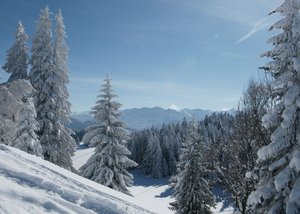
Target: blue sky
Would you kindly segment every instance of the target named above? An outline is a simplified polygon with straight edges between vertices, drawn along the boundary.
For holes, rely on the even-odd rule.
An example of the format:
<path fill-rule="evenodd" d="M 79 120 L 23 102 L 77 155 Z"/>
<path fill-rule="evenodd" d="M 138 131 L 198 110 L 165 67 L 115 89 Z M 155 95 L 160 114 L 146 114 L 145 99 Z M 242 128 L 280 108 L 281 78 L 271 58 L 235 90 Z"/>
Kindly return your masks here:
<path fill-rule="evenodd" d="M 258 67 L 263 65 L 269 59 L 261 59 L 258 55 L 271 48 L 267 43 L 267 39 L 273 34 L 266 29 L 279 18 L 275 16 L 266 16 L 271 11 L 281 4 L 282 0 L 150 0 L 50 0 L 0 0 L 0 65 L 4 64 L 7 50 L 11 47 L 18 20 L 22 21 L 28 35 L 32 38 L 37 20 L 41 9 L 48 5 L 54 14 L 60 7 L 63 13 L 68 37 L 67 42 L 70 49 L 69 57 L 70 83 L 69 88 L 72 111 L 80 111 L 89 110 L 95 103 L 103 79 L 108 72 L 112 77 L 112 84 L 124 108 L 161 106 L 165 109 L 173 103 L 180 108 L 197 108 L 217 110 L 235 108 L 250 78 L 257 78 L 260 72 Z M 8 76 L 1 69 L 0 74 L 3 82 Z"/>

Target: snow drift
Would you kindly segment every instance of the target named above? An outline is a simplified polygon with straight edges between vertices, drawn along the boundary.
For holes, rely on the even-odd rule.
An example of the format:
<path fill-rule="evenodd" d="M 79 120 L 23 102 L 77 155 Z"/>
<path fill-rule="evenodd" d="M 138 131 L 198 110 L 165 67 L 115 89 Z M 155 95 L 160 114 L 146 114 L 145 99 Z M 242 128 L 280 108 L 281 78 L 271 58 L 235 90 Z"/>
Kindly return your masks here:
<path fill-rule="evenodd" d="M 68 213 L 82 213 L 86 214 L 95 213 L 108 214 L 136 213 L 140 214 L 145 213 L 153 213 L 137 205 L 137 201 L 133 198 L 81 177 L 71 172 L 57 166 L 40 158 L 26 153 L 14 148 L 9 147 L 4 145 L 0 145 L 0 181 L 1 185 L 0 192 L 0 213 L 14 214 L 17 213 L 29 214 L 36 213 L 57 213 L 61 214 Z"/>

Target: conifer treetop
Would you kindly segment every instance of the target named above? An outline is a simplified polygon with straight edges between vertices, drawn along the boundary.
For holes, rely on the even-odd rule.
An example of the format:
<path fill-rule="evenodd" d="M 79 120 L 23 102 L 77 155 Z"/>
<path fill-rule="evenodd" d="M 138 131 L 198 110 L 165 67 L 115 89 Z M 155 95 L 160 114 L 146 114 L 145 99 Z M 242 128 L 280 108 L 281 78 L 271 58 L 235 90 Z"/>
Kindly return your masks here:
<path fill-rule="evenodd" d="M 27 68 L 27 64 L 29 60 L 28 51 L 28 49 L 26 45 L 28 38 L 28 37 L 23 26 L 21 21 L 18 22 L 17 30 L 15 34 L 15 42 L 11 48 L 7 51 L 7 60 L 5 64 L 2 68 L 8 73 L 12 73 L 7 82 L 11 82 L 18 79 L 28 79 Z"/>

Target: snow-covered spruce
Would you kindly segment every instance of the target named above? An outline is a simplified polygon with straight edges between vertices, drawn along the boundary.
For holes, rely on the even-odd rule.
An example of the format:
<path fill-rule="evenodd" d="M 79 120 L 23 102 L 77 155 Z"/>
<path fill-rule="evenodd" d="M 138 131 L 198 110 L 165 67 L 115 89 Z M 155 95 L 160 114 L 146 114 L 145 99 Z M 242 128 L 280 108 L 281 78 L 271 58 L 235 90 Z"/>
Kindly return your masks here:
<path fill-rule="evenodd" d="M 14 100 L 11 101 L 12 104 L 9 106 L 15 106 L 16 116 L 13 116 L 14 127 L 13 135 L 8 145 L 22 150 L 30 154 L 38 156 L 42 156 L 42 148 L 35 132 L 38 130 L 38 123 L 36 120 L 36 113 L 33 102 L 32 97 L 34 90 L 32 86 L 28 80 L 23 80 L 19 79 L 8 83 L 6 85 Z M 12 112 L 14 108 L 11 108 Z"/>
<path fill-rule="evenodd" d="M 8 110 L 13 114 L 4 114 L 7 115 L 13 115 L 8 117 L 13 123 L 5 123 L 1 124 L 8 127 L 5 127 L 10 129 L 6 131 L 10 135 L 8 145 L 22 150 L 28 153 L 38 156 L 42 156 L 42 149 L 36 134 L 35 132 L 38 130 L 38 125 L 36 119 L 36 114 L 34 105 L 32 100 L 33 88 L 29 82 L 21 79 L 28 79 L 27 68 L 29 57 L 27 53 L 28 49 L 26 45 L 28 38 L 25 32 L 25 30 L 21 22 L 19 20 L 17 31 L 15 35 L 16 40 L 13 46 L 8 50 L 7 61 L 3 68 L 6 72 L 11 74 L 6 85 L 8 94 L 12 95 L 11 99 L 6 99 L 9 101 Z"/>
<path fill-rule="evenodd" d="M 213 207 L 215 204 L 213 195 L 209 188 L 209 184 L 204 177 L 207 175 L 206 163 L 203 162 L 203 155 L 205 148 L 205 146 L 201 139 L 201 137 L 197 130 L 197 124 L 193 121 L 190 125 L 187 136 L 183 143 L 182 151 L 180 157 L 180 162 L 178 163 L 178 167 L 179 173 L 176 178 L 177 182 L 174 190 L 175 202 L 171 203 L 171 206 L 175 209 L 177 214 L 185 214 L 189 213 L 202 214 L 211 213 L 210 207 Z"/>
<path fill-rule="evenodd" d="M 71 157 L 74 153 L 75 149 L 75 141 L 71 136 L 71 130 L 65 127 L 63 123 L 67 117 L 67 112 L 65 107 L 66 98 L 65 84 L 67 80 L 63 79 L 61 72 L 57 71 L 57 67 L 62 67 L 58 64 L 62 61 L 55 60 L 54 64 L 54 51 L 52 45 L 52 39 L 51 24 L 49 8 L 47 6 L 41 13 L 36 29 L 32 44 L 32 50 L 30 79 L 33 87 L 35 88 L 36 92 L 34 99 L 37 115 L 37 119 L 39 123 L 40 127 L 38 134 L 40 138 L 40 142 L 43 148 L 43 153 L 44 159 L 67 169 L 72 169 L 72 162 Z M 57 54 L 60 50 L 56 49 Z"/>
<path fill-rule="evenodd" d="M 276 106 L 264 116 L 262 120 L 265 127 L 274 129 L 271 138 L 272 142 L 268 145 L 261 148 L 258 152 L 259 183 L 255 191 L 251 193 L 248 199 L 248 203 L 254 213 L 299 213 L 300 207 L 300 141 L 300 47 L 300 17 L 299 13 L 300 5 L 300 0 L 285 0 L 273 13 L 279 13 L 284 17 L 270 28 L 273 29 L 278 29 L 283 31 L 269 40 L 274 46 L 273 50 L 266 52 L 263 56 L 270 57 L 273 61 L 269 62 L 264 68 L 267 72 L 271 73 L 274 78 L 272 95 L 276 100 Z"/>
<path fill-rule="evenodd" d="M 69 73 L 67 65 L 68 53 L 69 49 L 67 45 L 65 40 L 66 36 L 65 27 L 61 10 L 59 10 L 55 17 L 56 23 L 55 39 L 54 48 L 54 63 L 57 76 L 58 75 L 60 82 L 61 89 L 61 94 L 58 100 L 60 109 L 61 110 L 57 112 L 60 113 L 59 119 L 62 124 L 65 124 L 69 122 L 69 118 L 71 111 L 71 105 L 69 101 L 68 102 L 69 94 L 67 89 L 67 85 L 69 82 Z"/>
<path fill-rule="evenodd" d="M 27 68 L 29 57 L 27 53 L 28 51 L 26 44 L 28 37 L 25 32 L 25 30 L 20 20 L 17 27 L 17 31 L 15 34 L 15 38 L 16 40 L 12 47 L 7 51 L 7 59 L 5 64 L 2 68 L 8 73 L 11 73 L 10 78 L 9 76 L 8 82 L 10 82 L 19 79 L 28 79 Z"/>
<path fill-rule="evenodd" d="M 129 137 L 129 133 L 125 128 L 125 124 L 121 121 L 119 119 L 120 114 L 118 110 L 122 104 L 112 100 L 117 96 L 113 94 L 111 83 L 111 79 L 107 76 L 100 95 L 98 97 L 101 99 L 96 102 L 96 106 L 92 108 L 92 113 L 98 122 L 98 123 L 87 128 L 86 133 L 83 138 L 83 142 L 87 144 L 91 147 L 96 147 L 93 155 L 88 160 L 79 170 L 81 175 L 96 182 L 121 192 L 128 194 L 130 194 L 127 188 L 132 185 L 133 181 L 132 182 L 133 177 L 126 169 L 130 167 L 134 167 L 138 165 L 127 157 L 131 154 L 125 145 Z"/>

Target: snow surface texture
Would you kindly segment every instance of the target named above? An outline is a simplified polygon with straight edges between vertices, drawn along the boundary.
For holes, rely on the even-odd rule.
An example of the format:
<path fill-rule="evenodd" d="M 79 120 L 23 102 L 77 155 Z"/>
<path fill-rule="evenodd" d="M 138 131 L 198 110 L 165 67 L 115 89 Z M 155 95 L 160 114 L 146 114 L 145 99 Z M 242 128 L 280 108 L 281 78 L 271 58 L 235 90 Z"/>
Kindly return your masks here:
<path fill-rule="evenodd" d="M 138 214 L 147 213 L 153 213 L 137 205 L 137 201 L 133 198 L 79 176 L 71 172 L 35 156 L 26 153 L 14 148 L 3 145 L 0 145 L 0 175 L 0 181 L 1 185 L 0 192 L 0 213 L 14 214 L 18 213 L 27 214 L 53 213 L 66 214 L 78 213 L 87 214 L 93 213 L 110 214 L 134 213 Z"/>
<path fill-rule="evenodd" d="M 168 178 L 154 179 L 146 176 L 139 170 L 135 170 L 130 172 L 134 177 L 134 183 L 132 187 L 128 187 L 128 189 L 140 206 L 144 207 L 156 213 L 163 214 L 175 214 L 167 207 L 170 207 L 169 203 L 175 200 L 171 197 L 172 191 L 169 185 Z M 85 163 L 94 152 L 94 148 L 89 148 L 85 145 L 81 145 L 77 150 L 73 159 L 74 168 L 78 169 Z M 223 195 L 222 190 L 218 189 L 217 196 L 216 207 L 212 208 L 212 212 L 218 214 L 230 214 L 234 212 L 232 207 L 227 204 L 228 202 L 224 203 L 224 199 L 219 196 Z"/>

